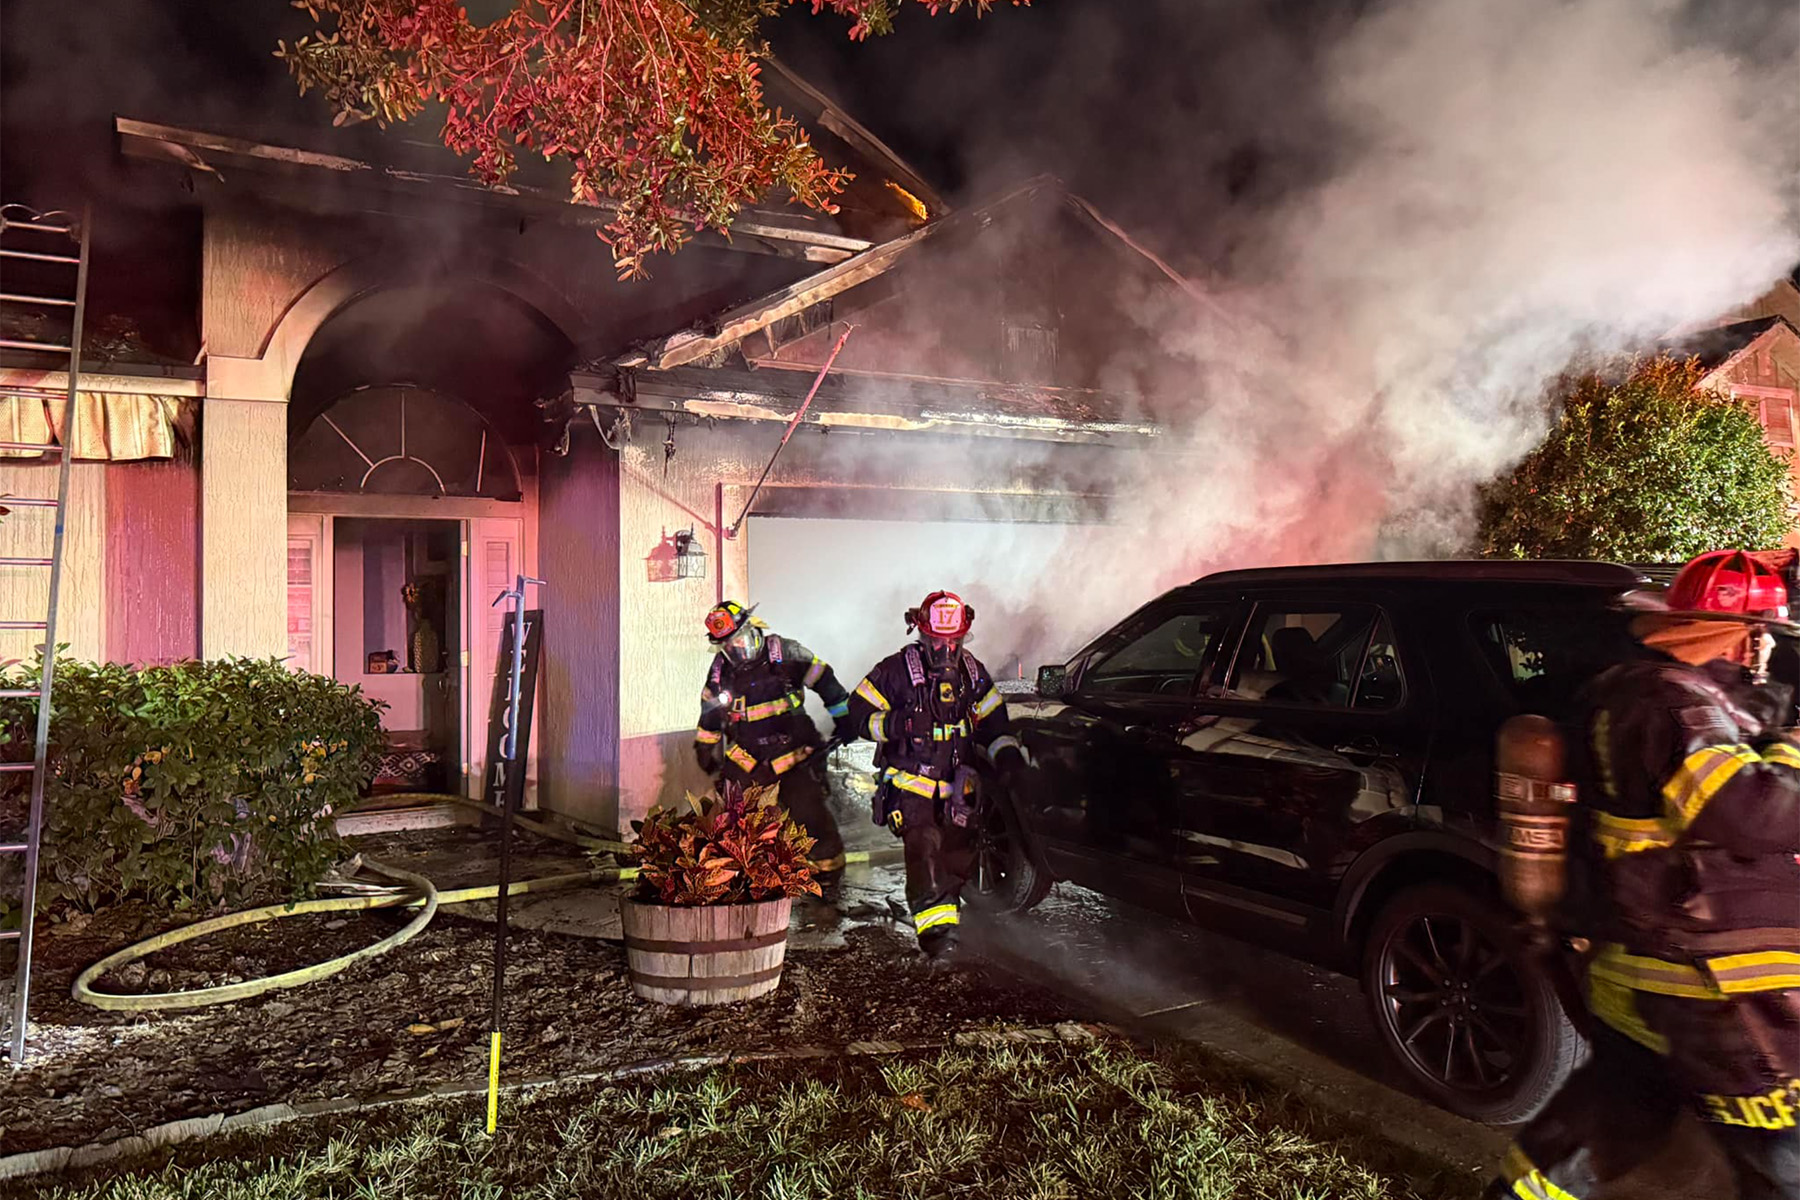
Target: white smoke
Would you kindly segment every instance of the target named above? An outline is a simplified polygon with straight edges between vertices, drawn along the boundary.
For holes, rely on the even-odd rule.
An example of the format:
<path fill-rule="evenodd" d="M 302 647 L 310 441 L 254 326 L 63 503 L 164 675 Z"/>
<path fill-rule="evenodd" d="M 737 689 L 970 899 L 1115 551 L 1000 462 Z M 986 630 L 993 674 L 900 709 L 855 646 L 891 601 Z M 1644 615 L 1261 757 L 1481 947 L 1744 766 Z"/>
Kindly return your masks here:
<path fill-rule="evenodd" d="M 1073 539 L 1058 574 L 1084 581 L 1045 607 L 1057 631 L 1044 651 L 1067 651 L 1159 590 L 1219 567 L 1451 554 L 1469 543 L 1474 487 L 1508 468 L 1543 435 L 1552 383 L 1577 360 L 1629 352 L 1754 299 L 1800 259 L 1794 199 L 1800 140 L 1792 134 L 1800 77 L 1786 55 L 1767 63 L 1723 48 L 1715 30 L 1683 24 L 1683 7 L 1664 0 L 1404 0 L 1377 7 L 1324 53 L 1321 77 L 1332 167 L 1321 181 L 1255 218 L 1244 254 L 1216 296 L 1228 317 L 1145 308 L 1141 315 L 1185 365 L 1174 377 L 1150 380 L 1151 401 L 1191 454 L 1144 456 L 1134 479 L 1116 481 L 1118 527 Z"/>

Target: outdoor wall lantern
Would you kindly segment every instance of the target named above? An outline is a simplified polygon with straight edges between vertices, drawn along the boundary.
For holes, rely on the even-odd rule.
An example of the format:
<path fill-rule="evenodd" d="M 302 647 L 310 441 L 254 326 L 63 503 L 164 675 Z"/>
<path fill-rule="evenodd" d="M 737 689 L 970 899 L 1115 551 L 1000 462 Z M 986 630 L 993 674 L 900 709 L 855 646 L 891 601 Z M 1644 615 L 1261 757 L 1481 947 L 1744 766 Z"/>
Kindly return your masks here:
<path fill-rule="evenodd" d="M 700 541 L 691 527 L 671 534 L 665 531 L 661 540 L 646 558 L 648 579 L 651 582 L 672 582 L 677 580 L 706 577 L 706 556 Z"/>

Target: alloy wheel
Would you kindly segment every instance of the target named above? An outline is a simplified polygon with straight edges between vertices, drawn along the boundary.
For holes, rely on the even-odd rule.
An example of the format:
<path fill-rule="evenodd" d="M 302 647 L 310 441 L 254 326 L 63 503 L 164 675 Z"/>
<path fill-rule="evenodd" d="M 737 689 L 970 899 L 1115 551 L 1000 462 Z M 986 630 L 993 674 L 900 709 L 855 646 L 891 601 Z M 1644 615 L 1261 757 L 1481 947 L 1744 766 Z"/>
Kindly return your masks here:
<path fill-rule="evenodd" d="M 1379 973 L 1379 1008 L 1400 1050 L 1419 1073 L 1455 1091 L 1486 1092 L 1504 1088 L 1528 1062 L 1534 1033 L 1523 979 L 1503 949 L 1470 921 L 1448 914 L 1421 914 L 1395 929 L 1382 949 Z"/>

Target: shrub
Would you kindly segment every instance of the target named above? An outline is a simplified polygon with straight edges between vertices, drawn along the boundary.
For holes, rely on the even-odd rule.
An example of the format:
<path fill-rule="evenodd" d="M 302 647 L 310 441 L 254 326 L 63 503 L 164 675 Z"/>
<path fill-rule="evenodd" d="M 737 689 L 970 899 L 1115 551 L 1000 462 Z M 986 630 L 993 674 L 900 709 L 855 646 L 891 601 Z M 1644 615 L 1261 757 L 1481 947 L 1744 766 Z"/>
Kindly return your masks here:
<path fill-rule="evenodd" d="M 355 801 L 371 776 L 381 748 L 380 705 L 329 679 L 290 671 L 277 660 L 233 659 L 148 668 L 59 660 L 54 685 L 40 896 L 44 904 L 63 899 L 88 909 L 130 897 L 181 908 L 198 901 L 231 901 L 274 889 L 304 895 L 332 865 L 340 850 L 330 815 Z M 30 758 L 36 726 L 35 700 L 0 700 L 0 755 L 14 760 Z M 30 775 L 9 775 L 1 806 L 13 823 L 24 813 Z M 0 687 L 35 688 L 39 667 L 9 670 Z M 17 896 L 18 857 L 0 865 L 14 874 L 1 895 Z"/>
<path fill-rule="evenodd" d="M 693 906 L 733 904 L 822 892 L 806 856 L 815 843 L 776 802 L 777 788 L 727 789 L 726 796 L 701 798 L 689 793 L 687 810 L 652 809 L 644 821 L 632 823 L 639 839 L 631 846 L 640 866 L 638 900 L 668 905 Z"/>
<path fill-rule="evenodd" d="M 1582 377 L 1565 399 L 1558 422 L 1543 442 L 1511 474 L 1482 490 L 1478 552 L 1497 557 L 1608 559 L 1625 562 L 1679 561 L 1718 547 L 1770 548 L 1783 544 L 1792 520 L 1788 462 L 1771 449 L 1750 405 L 1695 391 L 1705 372 L 1697 361 L 1662 357 L 1639 363 L 1623 380 Z"/>

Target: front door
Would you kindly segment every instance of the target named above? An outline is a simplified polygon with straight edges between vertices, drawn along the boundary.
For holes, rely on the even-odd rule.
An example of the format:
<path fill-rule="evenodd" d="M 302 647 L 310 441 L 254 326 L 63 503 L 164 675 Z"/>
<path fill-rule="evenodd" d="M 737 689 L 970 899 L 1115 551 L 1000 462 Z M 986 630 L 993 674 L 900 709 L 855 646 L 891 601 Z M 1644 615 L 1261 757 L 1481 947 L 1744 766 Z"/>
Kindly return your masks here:
<path fill-rule="evenodd" d="M 507 605 L 493 603 L 499 595 L 512 587 L 523 568 L 523 521 L 515 518 L 478 518 L 466 521 L 463 548 L 465 587 L 465 645 L 468 649 L 463 665 L 466 762 L 464 766 L 466 795 L 478 800 L 483 796 L 489 723 Z"/>
<path fill-rule="evenodd" d="M 1410 819 L 1427 745 L 1428 724 L 1416 717 L 1423 700 L 1423 678 L 1408 678 L 1389 614 L 1375 604 L 1272 601 L 1256 605 L 1226 685 L 1203 694 L 1172 758 L 1181 805 L 1180 836 L 1192 908 L 1248 908 L 1247 896 L 1267 898 L 1260 915 L 1299 924 L 1305 911 L 1328 908 L 1348 863 L 1399 819 Z"/>
<path fill-rule="evenodd" d="M 1069 877 L 1105 892 L 1158 906 L 1180 908 L 1180 874 L 1172 837 L 1178 823 L 1178 802 L 1169 757 L 1178 746 L 1179 730 L 1190 717 L 1195 685 L 1232 618 L 1233 603 L 1186 601 L 1152 607 L 1134 618 L 1098 656 L 1083 666 L 1059 713 L 1033 725 L 1027 743 L 1041 767 L 1042 789 L 1031 803 L 1031 823 L 1046 839 L 1071 851 L 1063 870 Z"/>

